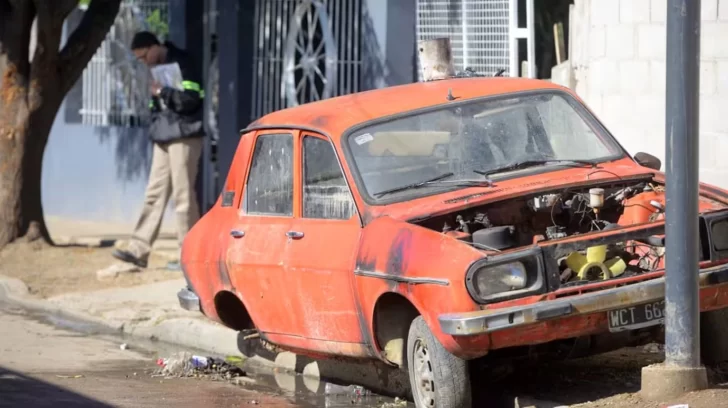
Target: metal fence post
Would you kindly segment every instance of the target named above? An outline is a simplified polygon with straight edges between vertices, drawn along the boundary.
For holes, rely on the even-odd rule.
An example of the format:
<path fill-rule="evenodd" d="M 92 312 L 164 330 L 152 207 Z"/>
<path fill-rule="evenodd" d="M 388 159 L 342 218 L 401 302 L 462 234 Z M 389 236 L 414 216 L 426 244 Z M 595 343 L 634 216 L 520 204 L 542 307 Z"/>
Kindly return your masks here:
<path fill-rule="evenodd" d="M 700 0 L 669 0 L 667 13 L 666 90 L 666 301 L 665 327 L 666 363 L 684 367 L 700 367 L 700 346 L 698 280 L 698 157 L 699 135 L 699 69 L 700 47 Z"/>
<path fill-rule="evenodd" d="M 646 398 L 655 401 L 664 401 L 691 391 L 708 388 L 707 371 L 701 364 L 700 353 L 700 325 L 698 276 L 699 250 L 698 200 L 699 93 L 700 25 L 701 2 L 697 0 L 668 0 L 667 18 L 666 65 L 666 252 L 665 317 L 665 364 L 650 365 L 642 369 L 641 395 Z"/>

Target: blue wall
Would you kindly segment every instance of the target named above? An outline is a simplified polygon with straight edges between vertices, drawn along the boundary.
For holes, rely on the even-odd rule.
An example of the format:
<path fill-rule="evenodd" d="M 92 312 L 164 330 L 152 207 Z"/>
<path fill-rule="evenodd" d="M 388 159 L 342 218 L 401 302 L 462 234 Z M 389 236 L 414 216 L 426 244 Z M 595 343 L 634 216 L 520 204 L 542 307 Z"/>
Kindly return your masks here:
<path fill-rule="evenodd" d="M 144 131 L 139 129 L 109 128 L 76 124 L 81 118 L 77 113 L 81 106 L 81 91 L 77 86 L 69 95 L 70 105 L 61 107 L 53 127 L 45 154 L 42 184 L 44 209 L 47 215 L 89 221 L 135 223 L 143 201 L 151 157 L 151 145 Z M 415 0 L 363 0 L 362 90 L 413 82 L 415 78 Z M 244 126 L 236 122 L 242 119 L 247 124 L 248 115 L 220 110 L 221 131 L 229 127 L 229 137 L 221 137 L 219 152 L 221 156 L 234 152 L 238 142 L 238 129 Z M 237 71 L 237 79 L 231 70 L 246 68 L 251 62 L 244 60 L 224 66 L 221 73 L 221 89 L 246 89 L 229 85 L 237 82 L 249 81 L 250 76 Z M 230 157 L 221 157 L 221 179 L 225 178 Z M 221 18 L 220 33 L 231 33 L 225 22 L 234 23 L 238 20 Z M 229 35 L 222 38 L 230 40 L 240 48 L 239 41 L 244 41 L 245 35 L 234 38 Z M 251 100 L 247 95 L 234 95 L 242 104 Z M 172 13 L 184 22 L 186 14 Z M 225 1 L 222 5 L 234 5 L 234 1 Z M 184 24 L 171 24 L 172 30 Z M 168 209 L 167 218 L 173 214 Z"/>
<path fill-rule="evenodd" d="M 118 128 L 109 128 L 104 131 L 101 127 L 65 123 L 64 116 L 65 106 L 62 106 L 56 118 L 44 156 L 42 183 L 43 204 L 46 215 L 89 221 L 135 223 L 143 201 L 151 157 L 151 145 L 143 131 Z"/>

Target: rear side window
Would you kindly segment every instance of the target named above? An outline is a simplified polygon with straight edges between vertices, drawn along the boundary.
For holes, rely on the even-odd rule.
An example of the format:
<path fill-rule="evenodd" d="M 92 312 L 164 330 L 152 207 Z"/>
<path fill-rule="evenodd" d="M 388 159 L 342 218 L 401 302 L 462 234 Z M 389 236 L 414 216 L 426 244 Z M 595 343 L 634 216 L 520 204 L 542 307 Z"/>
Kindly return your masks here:
<path fill-rule="evenodd" d="M 333 147 L 329 141 L 307 135 L 303 140 L 303 174 L 304 178 L 303 189 L 303 216 L 307 218 L 347 220 L 351 218 L 355 212 L 355 206 L 349 189 L 336 157 Z"/>
<path fill-rule="evenodd" d="M 293 216 L 293 138 L 291 134 L 267 134 L 257 137 L 249 177 L 245 188 L 244 207 L 245 212 L 249 214 Z"/>

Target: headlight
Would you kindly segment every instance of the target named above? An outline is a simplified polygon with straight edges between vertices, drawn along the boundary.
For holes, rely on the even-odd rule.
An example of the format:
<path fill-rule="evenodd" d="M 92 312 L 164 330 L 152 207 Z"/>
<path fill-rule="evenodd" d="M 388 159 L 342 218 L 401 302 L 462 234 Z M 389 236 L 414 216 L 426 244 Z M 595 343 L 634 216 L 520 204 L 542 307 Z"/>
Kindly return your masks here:
<path fill-rule="evenodd" d="M 540 249 L 536 248 L 523 251 L 493 256 L 480 260 L 471 265 L 466 277 L 466 285 L 473 299 L 479 303 L 490 303 L 542 293 L 545 288 L 544 268 Z"/>
<path fill-rule="evenodd" d="M 487 296 L 499 293 L 522 289 L 526 287 L 527 279 L 526 271 L 524 265 L 520 262 L 514 262 L 495 266 L 490 268 L 484 267 L 479 269 L 474 276 L 474 285 L 481 296 Z"/>

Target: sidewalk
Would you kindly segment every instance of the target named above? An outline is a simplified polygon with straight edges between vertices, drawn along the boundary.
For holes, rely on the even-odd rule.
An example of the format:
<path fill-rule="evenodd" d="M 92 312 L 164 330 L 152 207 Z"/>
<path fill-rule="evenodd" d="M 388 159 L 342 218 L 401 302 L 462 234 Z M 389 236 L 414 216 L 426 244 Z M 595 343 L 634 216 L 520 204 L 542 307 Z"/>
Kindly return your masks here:
<path fill-rule="evenodd" d="M 236 332 L 209 320 L 200 313 L 185 311 L 178 304 L 177 293 L 186 283 L 180 272 L 165 270 L 166 263 L 177 254 L 176 237 L 172 230 L 163 226 L 160 238 L 154 245 L 148 269 L 124 271 L 123 265 L 110 256 L 114 246 L 128 238 L 133 226 L 124 224 L 89 222 L 48 217 L 47 222 L 54 241 L 58 246 L 37 248 L 30 244 L 12 245 L 0 252 L 0 301 L 12 302 L 22 307 L 92 324 L 96 327 L 145 340 L 150 339 L 223 356 L 233 355 L 243 357 L 248 364 L 267 369 L 277 368 L 299 372 L 311 377 L 334 380 L 338 382 L 359 384 L 379 394 L 398 396 L 408 393 L 409 383 L 407 374 L 378 362 L 359 364 L 314 360 L 287 352 L 276 354 L 263 347 L 258 339 L 243 340 Z M 121 273 L 107 275 L 99 272 L 111 270 L 118 266 Z"/>
<path fill-rule="evenodd" d="M 261 347 L 258 339 L 242 340 L 236 332 L 209 320 L 199 313 L 186 311 L 180 308 L 176 296 L 177 291 L 186 284 L 183 278 L 124 288 L 113 288 L 87 292 L 77 292 L 53 296 L 43 300 L 29 296 L 28 288 L 22 281 L 0 275 L 0 301 L 7 301 L 25 308 L 59 315 L 68 319 L 78 320 L 119 333 L 146 340 L 150 339 L 183 347 L 197 349 L 222 356 L 238 356 L 244 359 L 246 365 L 261 369 L 281 369 L 298 372 L 311 377 L 361 385 L 379 394 L 398 396 L 406 394 L 408 389 L 408 379 L 405 372 L 391 369 L 382 364 L 374 363 L 357 364 L 332 361 L 317 361 L 287 352 L 275 354 Z"/>
<path fill-rule="evenodd" d="M 269 370 L 290 370 L 312 377 L 340 383 L 361 385 L 381 395 L 400 396 L 409 393 L 409 380 L 406 372 L 391 368 L 379 362 L 351 363 L 336 361 L 317 361 L 287 352 L 276 354 L 262 347 L 258 339 L 243 340 L 238 333 L 211 321 L 198 312 L 185 311 L 179 306 L 176 295 L 186 282 L 179 272 L 165 270 L 166 253 L 177 251 L 174 235 L 168 234 L 156 245 L 149 268 L 141 272 L 125 273 L 105 279 L 98 279 L 97 271 L 115 263 L 110 254 L 113 240 L 127 237 L 126 226 L 95 225 L 60 220 L 50 223 L 55 241 L 67 243 L 68 247 L 36 248 L 27 244 L 12 246 L 0 252 L 0 302 L 10 302 L 24 308 L 41 312 L 72 321 L 85 323 L 92 328 L 101 329 L 143 340 L 154 340 L 184 348 L 196 349 L 218 356 L 241 356 L 249 368 Z M 546 400 L 563 400 L 570 395 L 576 406 L 587 408 L 638 406 L 657 408 L 665 405 L 646 404 L 634 393 L 639 382 L 639 368 L 649 363 L 645 358 L 660 358 L 659 354 L 647 355 L 639 350 L 627 350 L 590 359 L 537 367 L 522 372 L 504 392 L 519 396 L 519 407 L 554 407 L 559 405 Z M 678 402 L 690 402 L 692 408 L 723 406 L 713 402 L 720 401 L 728 407 L 728 383 L 724 389 L 708 390 L 688 396 Z M 66 235 L 58 237 L 59 225 L 65 228 Z M 111 232 L 97 233 L 102 226 Z M 539 399 L 524 398 L 524 393 Z"/>
<path fill-rule="evenodd" d="M 58 295 L 42 300 L 29 296 L 27 287 L 19 280 L 0 276 L 0 302 L 10 302 L 26 309 L 45 312 L 69 320 L 84 322 L 96 327 L 146 340 L 150 339 L 185 348 L 199 349 L 213 355 L 226 356 L 231 355 L 243 357 L 248 369 L 294 371 L 316 379 L 331 380 L 338 383 L 361 385 L 379 394 L 395 396 L 407 393 L 408 381 L 406 373 L 375 363 L 356 364 L 331 361 L 316 361 L 287 352 L 274 355 L 257 346 L 257 340 L 241 341 L 237 333 L 207 319 L 199 313 L 185 311 L 178 306 L 175 293 L 185 284 L 182 278 L 125 288 L 115 288 Z M 639 406 L 651 408 L 665 408 L 667 404 L 644 403 L 637 395 L 625 391 L 635 392 L 634 383 L 624 390 L 616 379 L 631 375 L 638 381 L 639 366 L 643 364 L 636 350 L 626 350 L 615 355 L 602 355 L 592 359 L 538 367 L 523 373 L 517 383 L 526 382 L 528 386 L 519 385 L 516 390 L 503 389 L 518 396 L 516 407 L 547 408 L 572 406 L 582 408 L 624 407 Z M 716 407 L 728 406 L 728 389 L 713 389 L 690 394 L 673 402 L 689 402 L 691 408 Z M 570 405 L 549 402 L 558 394 L 592 402 Z M 536 394 L 532 399 L 523 395 L 525 388 Z M 598 398 L 583 398 L 584 393 Z"/>

